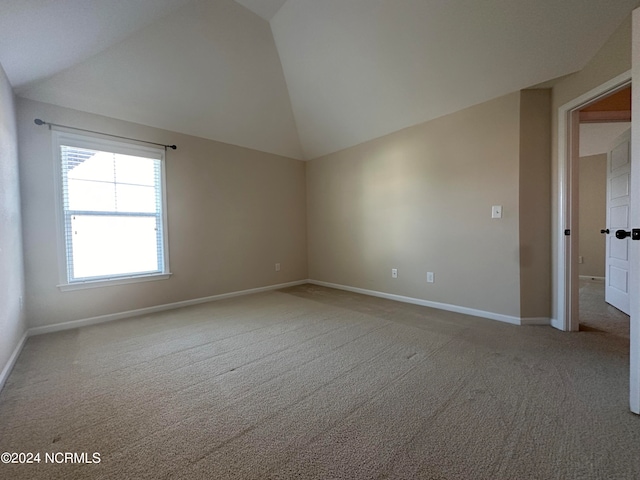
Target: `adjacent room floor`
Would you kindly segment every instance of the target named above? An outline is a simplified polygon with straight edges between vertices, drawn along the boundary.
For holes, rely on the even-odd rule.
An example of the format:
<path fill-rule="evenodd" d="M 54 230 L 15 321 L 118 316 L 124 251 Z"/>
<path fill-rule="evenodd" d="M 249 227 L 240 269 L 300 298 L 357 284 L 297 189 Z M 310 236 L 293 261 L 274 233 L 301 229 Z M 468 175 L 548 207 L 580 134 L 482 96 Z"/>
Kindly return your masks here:
<path fill-rule="evenodd" d="M 627 348 L 628 350 L 629 331 L 630 325 L 629 320 L 629 316 L 605 302 L 605 287 L 604 280 L 581 278 L 579 286 L 579 307 L 580 331 L 605 332 L 621 338 L 627 338 Z"/>
<path fill-rule="evenodd" d="M 30 338 L 0 396 L 0 452 L 40 452 L 40 464 L 0 464 L 0 477 L 15 479 L 99 478 L 306 479 L 640 479 L 640 418 L 628 411 L 628 340 L 619 330 L 587 325 L 583 331 L 568 334 L 543 325 L 523 327 L 310 285 L 296 287 Z M 99 454 L 100 463 L 45 463 L 46 452 Z"/>

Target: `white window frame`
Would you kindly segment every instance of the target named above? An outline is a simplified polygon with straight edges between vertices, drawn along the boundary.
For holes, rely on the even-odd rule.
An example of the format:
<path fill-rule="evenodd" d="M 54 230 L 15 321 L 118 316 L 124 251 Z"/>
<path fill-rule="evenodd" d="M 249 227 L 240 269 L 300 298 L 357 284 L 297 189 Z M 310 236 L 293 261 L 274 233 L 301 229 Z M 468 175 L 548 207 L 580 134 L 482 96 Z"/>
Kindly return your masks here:
<path fill-rule="evenodd" d="M 56 218 L 59 276 L 58 288 L 63 291 L 92 288 L 168 279 L 171 275 L 169 264 L 169 252 L 167 210 L 166 187 L 165 153 L 164 149 L 122 141 L 116 141 L 96 135 L 71 133 L 63 129 L 52 129 L 56 207 Z M 61 145 L 71 146 L 135 156 L 159 159 L 161 167 L 161 180 L 160 184 L 161 192 L 163 265 L 161 272 L 114 276 L 70 281 L 68 269 L 64 203 L 63 198 L 63 187 Z"/>

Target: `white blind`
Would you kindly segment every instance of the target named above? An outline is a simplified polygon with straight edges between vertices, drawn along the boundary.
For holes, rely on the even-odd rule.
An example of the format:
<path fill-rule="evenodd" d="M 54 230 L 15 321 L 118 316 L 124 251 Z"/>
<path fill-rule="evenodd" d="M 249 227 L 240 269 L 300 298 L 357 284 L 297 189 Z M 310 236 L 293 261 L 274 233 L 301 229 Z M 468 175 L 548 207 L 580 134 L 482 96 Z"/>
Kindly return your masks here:
<path fill-rule="evenodd" d="M 67 275 L 69 282 L 123 277 L 164 272 L 162 192 L 162 167 L 160 159 L 60 144 Z"/>

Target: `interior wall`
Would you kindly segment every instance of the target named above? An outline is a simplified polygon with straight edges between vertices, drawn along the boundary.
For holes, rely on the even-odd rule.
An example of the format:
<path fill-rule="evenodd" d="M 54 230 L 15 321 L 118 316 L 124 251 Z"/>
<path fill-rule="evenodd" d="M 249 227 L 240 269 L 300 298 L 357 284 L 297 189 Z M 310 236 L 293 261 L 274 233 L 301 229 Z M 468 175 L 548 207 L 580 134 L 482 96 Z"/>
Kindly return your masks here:
<path fill-rule="evenodd" d="M 618 137 L 631 128 L 631 122 L 613 122 L 611 123 L 580 123 L 580 140 L 579 151 L 580 157 L 584 157 L 606 153 L 611 145 Z"/>
<path fill-rule="evenodd" d="M 1 65 L 0 66 L 0 389 L 4 380 L 4 370 L 26 330 L 25 320 L 21 303 L 24 296 L 22 239 L 17 133 L 14 100 L 11 86 Z"/>
<path fill-rule="evenodd" d="M 449 304 L 516 317 L 520 317 L 519 174 L 520 96 L 518 92 L 365 143 L 309 162 L 307 168 L 308 262 L 311 279 Z M 491 219 L 491 205 L 503 205 L 503 219 Z M 427 271 L 435 272 L 435 283 L 427 283 Z M 398 279 L 391 278 L 391 268 L 398 268 Z"/>
<path fill-rule="evenodd" d="M 579 265 L 579 272 L 581 276 L 605 277 L 605 245 L 606 237 L 599 232 L 606 226 L 606 178 L 607 154 L 599 154 L 580 158 L 579 175 L 579 221 L 580 225 L 579 234 L 579 255 L 583 258 L 583 263 Z"/>
<path fill-rule="evenodd" d="M 520 238 L 520 274 L 521 318 L 550 318 L 551 286 L 550 278 L 551 246 L 549 241 L 551 230 L 550 172 L 551 168 L 550 156 L 551 152 L 551 89 L 533 89 L 521 91 L 520 116 L 520 153 L 519 190 L 520 200 L 519 206 L 520 220 L 519 230 Z"/>
<path fill-rule="evenodd" d="M 25 270 L 27 298 L 26 307 L 30 326 L 35 327 L 266 286 L 307 279 L 306 253 L 305 164 L 301 161 L 258 151 L 24 99 L 18 99 L 17 108 L 23 199 Z M 172 278 L 165 280 L 61 292 L 58 287 L 59 278 L 54 187 L 54 155 L 50 130 L 34 124 L 35 117 L 50 122 L 162 143 L 176 143 L 179 149 L 167 151 L 166 159 L 169 251 Z M 281 271 L 275 272 L 275 263 L 281 263 Z"/>
<path fill-rule="evenodd" d="M 558 109 L 562 106 L 623 73 L 631 70 L 631 15 L 619 27 L 595 56 L 582 70 L 559 81 L 553 86 L 552 95 L 552 237 L 552 293 L 552 311 L 555 319 L 559 316 L 558 309 L 559 305 L 557 293 L 558 263 L 558 241 L 560 227 L 558 223 L 558 193 L 559 189 L 558 162 Z"/>

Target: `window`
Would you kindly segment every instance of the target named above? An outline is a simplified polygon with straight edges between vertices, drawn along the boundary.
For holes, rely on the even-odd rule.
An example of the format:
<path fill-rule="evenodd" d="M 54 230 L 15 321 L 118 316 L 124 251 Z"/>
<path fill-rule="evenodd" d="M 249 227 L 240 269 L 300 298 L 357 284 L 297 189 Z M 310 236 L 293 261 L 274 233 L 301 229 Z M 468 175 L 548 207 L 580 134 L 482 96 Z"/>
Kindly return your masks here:
<path fill-rule="evenodd" d="M 117 283 L 164 278 L 168 277 L 168 261 L 164 192 L 164 150 L 55 131 L 59 174 L 60 234 L 62 249 L 61 268 L 65 273 L 61 287 L 102 285 L 106 282 Z"/>

